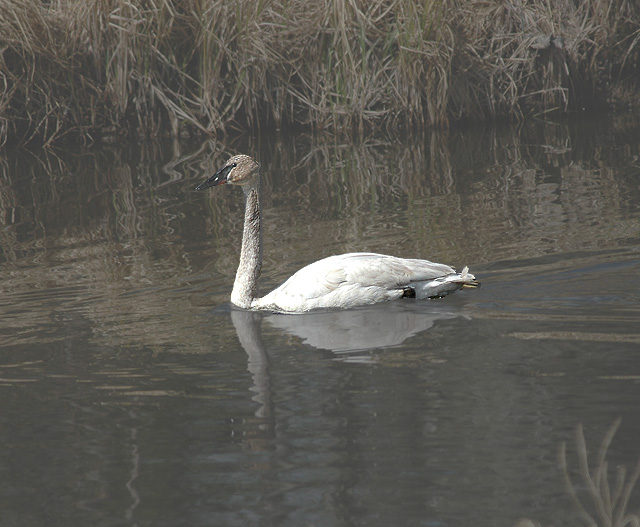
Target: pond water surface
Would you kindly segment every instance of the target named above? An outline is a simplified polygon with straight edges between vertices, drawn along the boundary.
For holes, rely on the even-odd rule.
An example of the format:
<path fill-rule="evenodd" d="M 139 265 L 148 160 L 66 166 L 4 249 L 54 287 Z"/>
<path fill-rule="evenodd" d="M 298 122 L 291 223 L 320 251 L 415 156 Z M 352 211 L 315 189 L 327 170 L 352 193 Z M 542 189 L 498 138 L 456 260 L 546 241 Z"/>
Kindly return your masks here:
<path fill-rule="evenodd" d="M 245 138 L 220 142 L 95 149 L 84 152 L 4 152 L 0 164 L 0 526 L 339 526 L 583 525 L 589 515 L 601 526 L 640 511 L 640 486 L 636 487 L 640 446 L 640 127 L 620 119 L 567 124 L 531 123 L 519 129 L 466 129 L 419 138 L 373 138 L 351 145 L 309 136 Z M 194 193 L 194 187 L 238 151 L 254 155 L 263 163 L 265 244 L 262 286 L 264 293 L 304 265 L 323 256 L 350 251 L 374 251 L 470 267 L 483 286 L 437 300 L 417 302 L 411 299 L 348 311 L 287 315 L 244 312 L 229 305 L 242 231 L 243 201 L 238 188 L 222 187 Z"/>

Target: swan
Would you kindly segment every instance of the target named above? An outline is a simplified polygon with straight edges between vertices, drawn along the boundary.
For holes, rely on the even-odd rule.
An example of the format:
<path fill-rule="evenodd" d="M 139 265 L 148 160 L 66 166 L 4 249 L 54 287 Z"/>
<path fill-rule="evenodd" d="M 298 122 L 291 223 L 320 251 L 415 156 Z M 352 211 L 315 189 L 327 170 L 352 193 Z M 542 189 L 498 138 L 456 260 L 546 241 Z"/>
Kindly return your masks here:
<path fill-rule="evenodd" d="M 303 267 L 277 288 L 262 298 L 257 297 L 257 286 L 262 264 L 261 208 L 260 201 L 261 172 L 259 163 L 248 155 L 237 155 L 230 158 L 220 170 L 196 187 L 195 191 L 225 184 L 239 185 L 245 193 L 245 216 L 240 259 L 231 295 L 232 305 L 251 310 L 263 310 L 285 313 L 301 313 L 320 308 L 349 308 L 396 299 L 407 296 L 420 299 L 442 297 L 465 287 L 478 287 L 479 283 L 466 267 L 459 273 L 447 265 L 419 259 L 406 259 L 381 254 L 360 252 L 330 256 Z"/>

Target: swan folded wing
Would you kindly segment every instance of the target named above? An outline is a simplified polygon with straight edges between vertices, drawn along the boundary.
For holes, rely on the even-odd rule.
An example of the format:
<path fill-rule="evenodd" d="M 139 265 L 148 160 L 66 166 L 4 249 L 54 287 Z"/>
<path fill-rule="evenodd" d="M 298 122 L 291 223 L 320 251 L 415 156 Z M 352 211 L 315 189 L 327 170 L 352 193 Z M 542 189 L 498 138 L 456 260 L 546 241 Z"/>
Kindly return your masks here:
<path fill-rule="evenodd" d="M 352 253 L 354 256 L 346 267 L 351 281 L 367 285 L 375 285 L 388 288 L 403 288 L 410 285 L 414 282 L 434 279 L 455 273 L 454 269 L 447 265 L 431 262 L 427 260 L 398 258 L 391 256 L 368 253 Z"/>
<path fill-rule="evenodd" d="M 434 279 L 455 273 L 454 269 L 446 265 L 433 263 L 426 260 L 406 259 L 373 253 L 348 253 L 341 255 L 331 256 L 310 264 L 297 272 L 282 286 L 292 293 L 297 289 L 309 298 L 316 298 L 348 285 L 356 285 L 362 287 L 383 287 L 387 289 L 395 289 L 402 288 L 414 282 Z"/>

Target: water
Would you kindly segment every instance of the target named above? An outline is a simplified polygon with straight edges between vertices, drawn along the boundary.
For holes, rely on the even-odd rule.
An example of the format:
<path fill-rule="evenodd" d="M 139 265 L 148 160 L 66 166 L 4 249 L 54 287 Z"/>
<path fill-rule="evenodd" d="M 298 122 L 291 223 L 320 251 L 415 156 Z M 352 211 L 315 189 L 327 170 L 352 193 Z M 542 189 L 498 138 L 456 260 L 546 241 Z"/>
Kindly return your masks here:
<path fill-rule="evenodd" d="M 460 130 L 421 139 L 371 139 L 350 146 L 306 136 L 231 140 L 223 143 L 48 153 L 9 152 L 2 158 L 0 256 L 0 525 L 206 526 L 515 525 L 581 525 L 582 519 L 570 491 L 602 525 L 591 498 L 613 492 L 622 466 L 630 498 L 617 500 L 618 511 L 638 514 L 640 499 L 633 478 L 639 457 L 640 351 L 640 133 L 635 123 L 603 121 L 572 124 L 531 124 L 519 130 Z M 290 316 L 247 313 L 228 305 L 242 227 L 242 199 L 238 189 L 221 187 L 202 194 L 191 190 L 233 152 L 253 152 L 264 165 L 265 235 L 264 291 L 278 284 L 299 267 L 324 255 L 359 250 L 429 258 L 459 267 L 468 263 L 483 287 L 429 302 L 402 301 L 349 311 Z M 599 492 L 590 492 L 579 457 L 585 453 Z M 606 461 L 609 490 L 595 477 Z"/>

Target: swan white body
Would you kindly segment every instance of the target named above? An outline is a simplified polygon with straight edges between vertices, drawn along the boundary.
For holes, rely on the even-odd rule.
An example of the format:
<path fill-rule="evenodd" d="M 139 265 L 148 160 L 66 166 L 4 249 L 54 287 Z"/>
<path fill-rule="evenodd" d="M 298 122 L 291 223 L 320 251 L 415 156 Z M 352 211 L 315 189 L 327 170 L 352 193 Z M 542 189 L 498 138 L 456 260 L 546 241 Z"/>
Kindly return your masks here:
<path fill-rule="evenodd" d="M 231 158 L 219 172 L 197 187 L 198 190 L 226 183 L 242 185 L 246 198 L 245 221 L 240 261 L 231 297 L 232 303 L 242 308 L 280 312 L 299 313 L 321 308 L 348 308 L 396 299 L 405 296 L 414 296 L 419 299 L 445 296 L 463 287 L 478 287 L 478 283 L 466 267 L 458 274 L 451 266 L 418 259 L 406 259 L 374 253 L 350 253 L 332 256 L 315 262 L 299 270 L 280 286 L 262 298 L 257 298 L 257 282 L 260 274 L 262 259 L 260 193 L 260 168 L 258 163 L 249 156 L 239 155 Z"/>
<path fill-rule="evenodd" d="M 329 257 L 315 262 L 299 270 L 280 286 L 262 298 L 256 299 L 252 302 L 251 308 L 291 312 L 307 311 L 318 308 L 347 308 L 390 300 L 394 300 L 407 295 L 409 289 L 414 289 L 416 298 L 425 298 L 443 296 L 462 287 L 461 281 L 474 279 L 466 269 L 459 275 L 452 268 L 445 265 L 417 259 L 405 259 L 374 253 L 349 253 Z"/>

